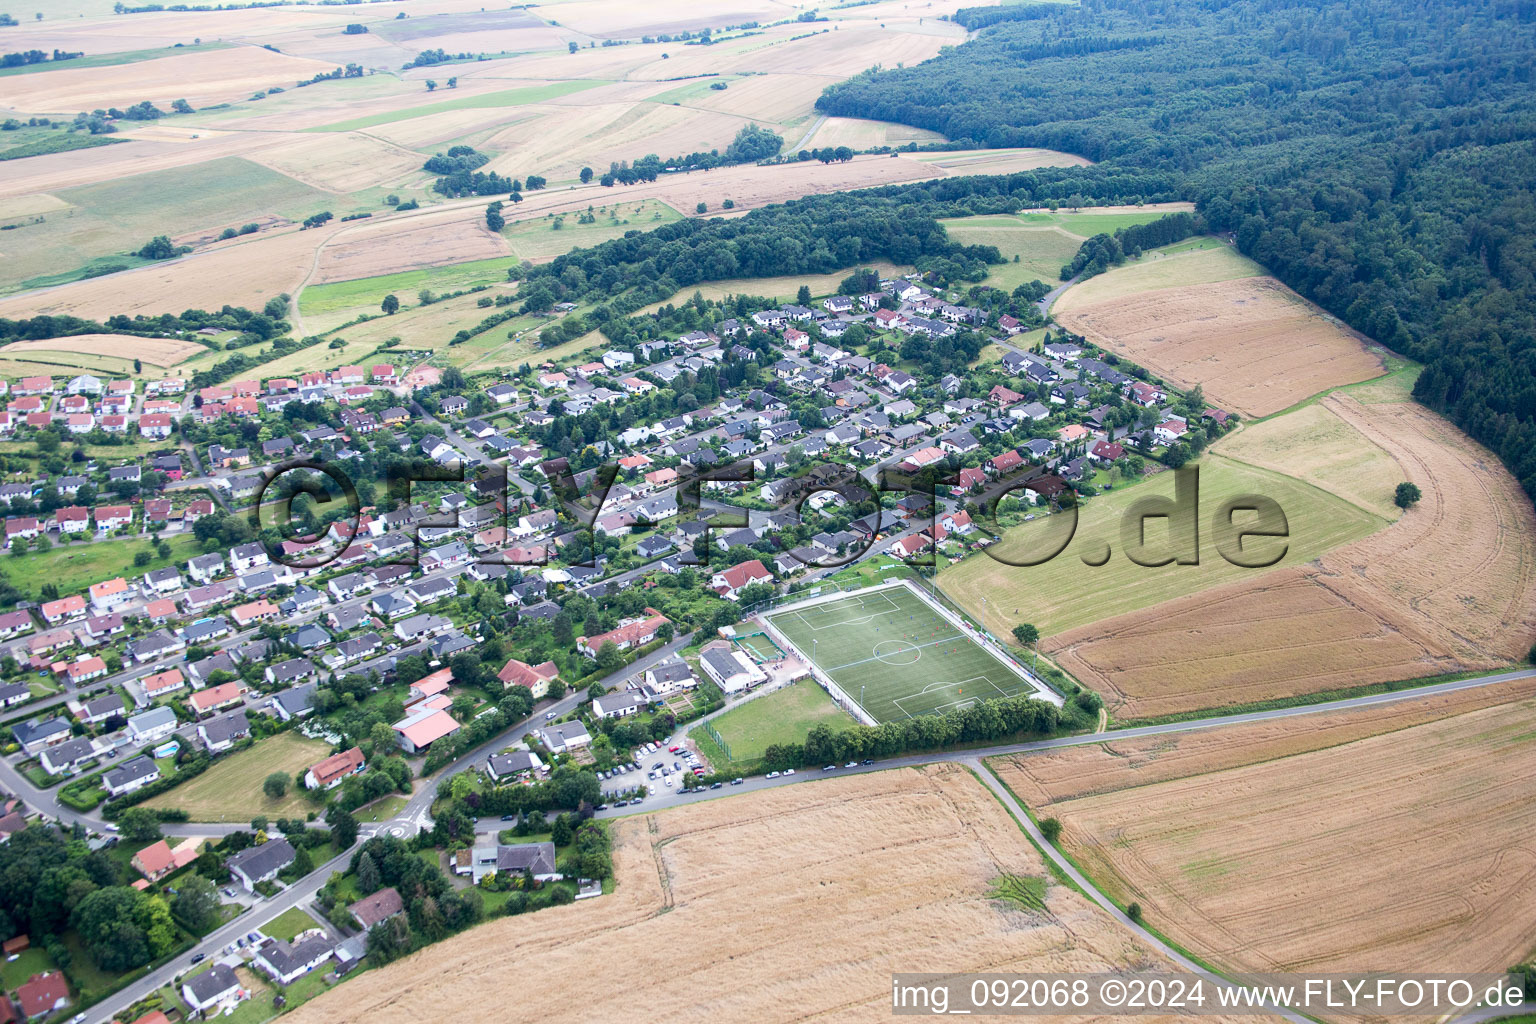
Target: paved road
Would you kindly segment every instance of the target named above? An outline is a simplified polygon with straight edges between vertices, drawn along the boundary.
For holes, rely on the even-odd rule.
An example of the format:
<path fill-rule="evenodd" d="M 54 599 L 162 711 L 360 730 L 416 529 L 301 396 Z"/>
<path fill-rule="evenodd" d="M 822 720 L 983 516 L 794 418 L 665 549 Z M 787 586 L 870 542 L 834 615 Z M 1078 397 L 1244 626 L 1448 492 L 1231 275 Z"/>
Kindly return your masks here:
<path fill-rule="evenodd" d="M 233 941 L 287 910 L 308 903 L 334 871 L 344 870 L 352 852 L 348 851 L 319 866 L 312 873 L 211 935 L 194 947 L 87 1012 L 88 1022 L 109 1022 L 113 1015 L 165 984 L 190 966 L 191 957 L 200 953 L 212 956 Z M 489 755 L 521 737 L 530 729 L 542 725 L 548 712 L 564 715 L 586 698 L 584 690 L 570 694 L 507 729 L 419 783 L 403 810 L 389 821 L 361 826 L 360 840 L 385 832 L 408 835 L 431 825 L 429 811 L 442 781 L 463 769 L 483 762 Z M 602 679 L 603 684 L 611 686 L 659 662 L 687 644 L 692 635 L 684 635 Z M 211 826 L 165 826 L 167 834 L 223 834 L 249 825 Z M 57 811 L 46 811 L 64 821 L 82 820 L 89 827 L 101 828 L 88 817 L 53 804 Z M 29 784 L 18 792 L 34 793 Z M 0 778 L 11 781 L 1 769 Z"/>
<path fill-rule="evenodd" d="M 1394 692 L 1362 696 L 1317 704 L 1115 730 L 1105 734 L 1084 734 L 958 751 L 910 755 L 832 771 L 805 770 L 775 779 L 752 777 L 740 785 L 678 793 L 669 790 L 647 797 L 637 808 L 607 809 L 596 814 L 603 819 L 638 813 L 650 813 L 683 804 L 728 797 L 778 786 L 812 783 L 824 777 L 952 761 L 978 768 L 982 758 L 1104 742 L 1108 740 L 1179 733 L 1317 714 L 1415 699 L 1536 676 L 1536 669 L 1525 669 Z M 302 881 L 205 940 L 199 946 L 88 1013 L 90 1022 L 109 1020 L 113 1011 L 126 1007 L 186 968 L 193 952 L 212 953 L 285 910 L 309 900 L 346 855 L 322 865 Z M 389 821 L 365 828 L 365 836 L 398 828 L 409 835 L 428 823 L 426 816 L 442 780 L 471 765 L 543 721 L 542 712 L 510 728 L 421 783 L 401 813 Z M 1005 793 L 1000 794 L 1034 838 L 1076 881 L 1123 924 L 1187 969 L 1206 973 L 1114 909 L 1106 898 L 1041 839 L 1022 809 Z M 604 679 L 605 684 L 618 683 L 686 644 L 688 637 L 682 637 Z M 549 708 L 562 714 L 574 707 L 585 694 L 570 694 Z M 1290 1021 L 1306 1024 L 1305 1019 L 1282 1012 Z M 987 772 L 979 774 L 995 790 Z M 1471 1019 L 1482 1020 L 1496 1015 L 1487 1014 Z M 61 816 L 71 820 L 80 816 L 71 814 Z"/>
<path fill-rule="evenodd" d="M 827 119 L 827 115 L 820 115 L 813 121 L 804 134 L 794 146 L 786 148 L 785 154 L 794 154 L 805 147 Z"/>

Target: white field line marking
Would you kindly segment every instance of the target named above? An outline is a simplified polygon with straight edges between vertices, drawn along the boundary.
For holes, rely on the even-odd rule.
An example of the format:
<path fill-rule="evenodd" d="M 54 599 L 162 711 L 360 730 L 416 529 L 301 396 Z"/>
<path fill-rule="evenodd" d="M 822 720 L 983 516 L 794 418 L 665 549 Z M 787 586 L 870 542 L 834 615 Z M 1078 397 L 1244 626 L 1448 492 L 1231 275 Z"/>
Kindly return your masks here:
<path fill-rule="evenodd" d="M 881 657 L 877 655 L 872 656 L 832 668 L 824 669 L 829 673 L 877 661 L 882 661 Z M 948 637 L 930 641 L 922 644 L 911 644 L 913 649 L 919 650 L 941 644 L 952 642 L 957 639 L 966 639 L 958 633 Z"/>

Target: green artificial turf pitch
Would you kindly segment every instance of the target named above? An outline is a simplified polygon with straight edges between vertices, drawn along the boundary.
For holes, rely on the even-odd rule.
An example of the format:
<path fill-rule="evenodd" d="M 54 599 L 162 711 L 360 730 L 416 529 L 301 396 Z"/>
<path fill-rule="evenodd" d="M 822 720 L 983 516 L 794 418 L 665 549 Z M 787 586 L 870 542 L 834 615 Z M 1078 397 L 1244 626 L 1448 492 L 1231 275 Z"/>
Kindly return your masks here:
<path fill-rule="evenodd" d="M 1029 695 L 1035 691 L 1020 675 L 957 628 L 908 587 L 858 592 L 837 600 L 798 609 L 787 609 L 767 616 L 769 622 L 808 660 L 840 686 L 851 701 L 859 702 L 876 721 L 884 722 L 949 711 L 982 700 Z"/>

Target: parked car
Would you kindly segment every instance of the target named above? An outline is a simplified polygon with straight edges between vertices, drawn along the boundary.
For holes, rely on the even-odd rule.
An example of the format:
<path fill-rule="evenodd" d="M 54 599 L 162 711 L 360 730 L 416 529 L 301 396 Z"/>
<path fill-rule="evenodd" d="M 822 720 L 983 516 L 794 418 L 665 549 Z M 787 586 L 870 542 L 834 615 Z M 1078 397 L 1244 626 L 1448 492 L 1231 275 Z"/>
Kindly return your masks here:
<path fill-rule="evenodd" d="M 794 769 L 787 769 L 783 771 L 783 776 L 792 776 L 796 773 Z"/>
<path fill-rule="evenodd" d="M 742 785 L 745 779 L 739 777 L 732 780 L 731 785 L 734 786 Z"/>
<path fill-rule="evenodd" d="M 858 763 L 854 761 L 850 761 L 843 766 L 846 768 L 850 768 L 857 767 Z"/>
<path fill-rule="evenodd" d="M 554 720 L 557 716 L 557 712 L 552 710 L 545 713 L 545 721 L 550 721 Z"/>
<path fill-rule="evenodd" d="M 767 774 L 766 778 L 770 779 L 774 779 L 780 777 L 780 772 L 776 771 L 772 771 Z"/>
<path fill-rule="evenodd" d="M 194 955 L 190 961 L 191 965 L 197 965 L 206 959 L 207 955 L 206 953 L 199 953 Z"/>
<path fill-rule="evenodd" d="M 719 781 L 715 781 L 710 787 L 712 789 L 717 789 L 722 787 L 723 783 Z"/>

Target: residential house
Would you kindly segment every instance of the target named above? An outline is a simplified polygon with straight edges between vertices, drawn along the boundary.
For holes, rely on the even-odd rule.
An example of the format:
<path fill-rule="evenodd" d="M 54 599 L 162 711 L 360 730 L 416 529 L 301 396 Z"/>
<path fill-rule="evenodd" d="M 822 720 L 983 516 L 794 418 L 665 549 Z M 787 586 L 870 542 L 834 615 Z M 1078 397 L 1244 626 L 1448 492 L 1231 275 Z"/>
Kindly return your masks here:
<path fill-rule="evenodd" d="M 257 884 L 275 878 L 278 873 L 294 861 L 296 853 L 287 838 L 271 838 L 265 843 L 236 852 L 227 858 L 226 865 L 233 880 L 249 892 L 253 892 Z"/>
<path fill-rule="evenodd" d="M 337 786 L 348 776 L 358 774 L 365 770 L 366 764 L 360 748 L 355 747 L 329 756 L 308 769 L 304 778 L 304 784 L 307 789 L 331 789 Z"/>
<path fill-rule="evenodd" d="M 250 729 L 244 708 L 229 714 L 200 722 L 197 728 L 198 736 L 210 753 L 219 753 L 230 749 L 239 741 L 250 735 Z"/>

